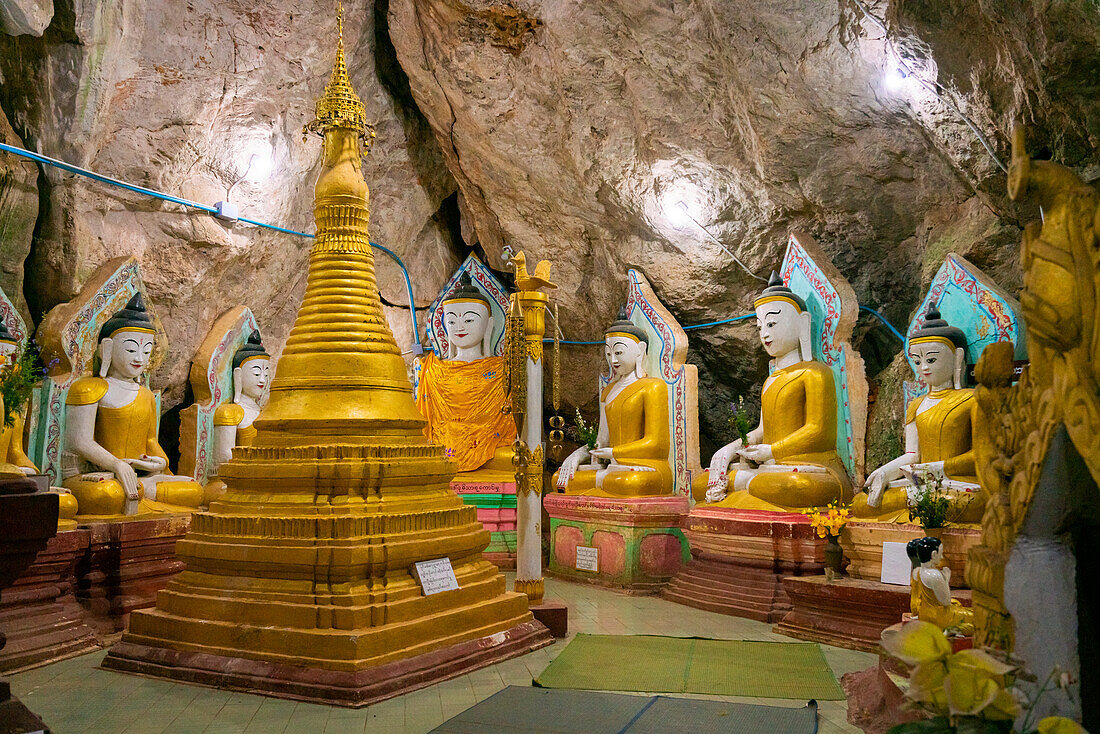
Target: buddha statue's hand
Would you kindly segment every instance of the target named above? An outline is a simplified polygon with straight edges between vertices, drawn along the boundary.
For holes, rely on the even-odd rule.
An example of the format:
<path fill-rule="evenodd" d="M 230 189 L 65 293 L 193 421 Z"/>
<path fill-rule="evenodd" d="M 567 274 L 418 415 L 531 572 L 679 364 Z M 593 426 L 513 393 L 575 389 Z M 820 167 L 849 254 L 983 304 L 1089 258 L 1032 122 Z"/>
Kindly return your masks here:
<path fill-rule="evenodd" d="M 140 499 L 140 486 L 138 478 L 134 469 L 130 464 L 123 460 L 117 460 L 113 467 L 113 471 L 116 477 L 121 483 L 128 500 L 136 500 Z"/>
<path fill-rule="evenodd" d="M 744 447 L 736 453 L 742 457 L 757 464 L 763 464 L 773 460 L 773 455 L 771 446 L 766 444 L 757 444 Z"/>
<path fill-rule="evenodd" d="M 883 495 L 889 480 L 887 474 L 885 467 L 881 467 L 872 472 L 867 478 L 864 485 L 865 490 L 868 492 L 867 505 L 874 508 L 880 507 Z"/>
<path fill-rule="evenodd" d="M 706 494 L 706 501 L 711 502 L 719 501 L 725 497 L 727 492 L 727 483 L 729 467 L 735 456 L 743 446 L 742 442 L 738 440 L 719 449 L 713 456 L 709 467 L 708 482 L 708 488 Z"/>
<path fill-rule="evenodd" d="M 613 449 L 609 447 L 598 447 L 590 451 L 590 458 L 611 462 L 614 460 L 613 454 Z"/>
<path fill-rule="evenodd" d="M 565 489 L 575 474 L 581 462 L 587 459 L 589 455 L 587 448 L 583 446 L 577 449 L 564 460 L 559 470 L 556 486 L 560 489 Z"/>
<path fill-rule="evenodd" d="M 167 462 L 160 457 L 147 455 L 143 454 L 140 459 L 127 459 L 126 462 L 137 471 L 145 472 L 150 474 L 160 472 L 166 468 Z"/>

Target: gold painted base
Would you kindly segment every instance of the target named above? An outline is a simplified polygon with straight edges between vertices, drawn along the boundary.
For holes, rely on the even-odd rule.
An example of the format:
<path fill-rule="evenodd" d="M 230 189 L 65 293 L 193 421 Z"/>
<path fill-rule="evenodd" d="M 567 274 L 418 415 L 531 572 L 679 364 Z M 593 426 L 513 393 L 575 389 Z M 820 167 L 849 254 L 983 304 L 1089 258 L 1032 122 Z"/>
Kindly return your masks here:
<path fill-rule="evenodd" d="M 282 698 L 358 708 L 446 680 L 504 660 L 522 655 L 553 643 L 553 637 L 545 626 L 533 620 L 510 627 L 500 632 L 469 640 L 372 668 L 355 671 L 334 671 L 283 665 L 244 658 L 184 652 L 123 642 L 113 646 L 101 666 L 107 669 L 173 679 L 185 682 Z"/>
<path fill-rule="evenodd" d="M 520 579 L 516 578 L 514 582 L 514 591 L 526 595 L 530 605 L 538 604 L 543 600 L 544 594 L 544 579 Z"/>

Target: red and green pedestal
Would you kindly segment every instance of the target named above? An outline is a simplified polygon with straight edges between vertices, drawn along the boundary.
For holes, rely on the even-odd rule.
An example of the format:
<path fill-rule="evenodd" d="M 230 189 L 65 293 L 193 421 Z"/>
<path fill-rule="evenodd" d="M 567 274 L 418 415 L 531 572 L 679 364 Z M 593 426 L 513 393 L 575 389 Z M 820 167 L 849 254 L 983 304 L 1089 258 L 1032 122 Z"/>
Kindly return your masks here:
<path fill-rule="evenodd" d="M 793 513 L 714 508 L 697 505 L 683 521 L 684 532 L 691 544 L 691 560 L 676 576 L 661 595 L 666 599 L 705 610 L 772 623 L 780 621 L 793 608 L 783 582 L 784 577 L 816 576 L 824 573 L 825 540 L 817 537 L 806 515 Z"/>
<path fill-rule="evenodd" d="M 551 549 L 549 571 L 553 576 L 617 588 L 636 593 L 658 593 L 690 558 L 688 543 L 679 525 L 690 510 L 687 496 L 627 498 L 608 498 L 577 495 L 549 494 L 544 497 L 544 506 L 550 518 Z M 578 556 L 579 545 L 596 552 L 584 551 Z M 590 570 L 594 559 L 595 570 Z"/>
<path fill-rule="evenodd" d="M 517 517 L 516 488 L 514 481 L 504 482 L 473 482 L 454 480 L 450 487 L 458 494 L 465 504 L 477 507 L 477 518 L 490 533 L 490 543 L 483 553 L 483 557 L 505 570 L 514 570 L 516 566 L 516 521 Z"/>

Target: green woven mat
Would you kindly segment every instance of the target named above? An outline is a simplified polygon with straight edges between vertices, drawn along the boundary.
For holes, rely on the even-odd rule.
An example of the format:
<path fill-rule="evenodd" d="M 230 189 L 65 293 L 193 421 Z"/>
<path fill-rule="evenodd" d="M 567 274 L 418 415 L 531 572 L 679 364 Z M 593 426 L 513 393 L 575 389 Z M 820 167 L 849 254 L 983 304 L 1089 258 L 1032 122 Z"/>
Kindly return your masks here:
<path fill-rule="evenodd" d="M 535 685 L 546 688 L 688 693 L 792 699 L 843 700 L 844 694 L 816 643 L 772 642 L 653 636 L 618 636 L 578 634 L 535 681 Z"/>
<path fill-rule="evenodd" d="M 814 702 L 795 708 L 733 703 L 709 700 L 643 696 L 589 691 L 553 690 L 510 686 L 449 720 L 434 730 L 432 734 L 584 734 L 670 734 L 712 732 L 731 734 L 813 734 L 817 729 L 817 706 Z"/>

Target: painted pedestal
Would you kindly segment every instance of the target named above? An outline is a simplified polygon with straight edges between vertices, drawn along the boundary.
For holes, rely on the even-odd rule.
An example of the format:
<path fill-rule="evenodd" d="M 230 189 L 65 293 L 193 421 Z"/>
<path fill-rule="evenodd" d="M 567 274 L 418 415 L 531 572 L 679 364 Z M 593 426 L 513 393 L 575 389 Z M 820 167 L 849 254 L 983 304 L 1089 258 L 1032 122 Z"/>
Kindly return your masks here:
<path fill-rule="evenodd" d="M 82 528 L 58 533 L 36 557 L 33 564 L 17 578 L 0 599 L 0 629 L 7 638 L 7 644 L 0 652 L 0 671 L 10 672 L 84 653 L 99 646 L 92 629 L 86 622 L 86 613 L 75 598 L 75 568 L 89 550 L 90 531 Z"/>
<path fill-rule="evenodd" d="M 689 558 L 688 546 L 680 525 L 688 510 L 688 498 L 684 496 L 632 498 L 605 498 L 577 495 L 549 494 L 544 497 L 544 506 L 550 518 L 551 553 L 549 570 L 551 575 L 575 581 L 583 581 L 639 593 L 657 593 Z M 598 571 L 577 570 L 576 565 L 576 546 L 587 546 L 598 548 Z"/>
<path fill-rule="evenodd" d="M 695 507 L 683 522 L 684 533 L 691 545 L 691 560 L 672 580 L 662 594 L 663 598 L 705 610 L 769 622 L 778 622 L 791 608 L 790 599 L 781 581 L 784 576 L 814 576 L 824 573 L 824 552 L 826 541 L 816 536 L 807 517 L 803 514 L 709 508 L 700 505 Z"/>
<path fill-rule="evenodd" d="M 466 505 L 477 507 L 477 517 L 486 530 L 490 532 L 490 541 L 482 556 L 504 570 L 514 570 L 516 566 L 516 532 L 517 510 L 516 486 L 514 481 L 486 482 L 473 482 L 454 480 L 450 485 Z"/>
<path fill-rule="evenodd" d="M 85 526 L 89 535 L 88 552 L 77 566 L 77 599 L 88 612 L 88 620 L 100 634 L 111 634 L 126 629 L 130 613 L 134 610 L 154 606 L 158 592 L 185 567 L 176 557 L 176 543 L 186 535 L 191 523 L 191 514 L 167 514 L 154 519 L 128 522 L 96 523 Z"/>
<path fill-rule="evenodd" d="M 57 532 L 58 504 L 57 495 L 37 492 L 34 483 L 27 479 L 0 479 L 0 549 L 0 602 L 6 598 L 7 589 L 33 564 L 38 553 L 46 548 L 49 541 Z M 46 725 L 11 694 L 9 682 L 0 677 L 0 729 L 7 734 L 48 731 Z M 5 645 L 5 635 L 0 632 L 0 651 Z"/>
<path fill-rule="evenodd" d="M 845 556 L 850 562 L 846 570 L 850 577 L 876 582 L 881 579 L 883 542 L 906 543 L 911 540 L 925 535 L 925 531 L 919 526 L 865 522 L 849 522 L 842 531 L 840 541 Z M 968 551 L 980 543 L 980 530 L 972 528 L 955 527 L 932 531 L 942 540 L 945 560 L 951 569 L 951 585 L 953 589 L 963 588 L 967 586 L 966 576 Z"/>
<path fill-rule="evenodd" d="M 851 578 L 839 578 L 829 583 L 824 575 L 804 577 L 787 577 L 782 580 L 784 589 L 793 607 L 775 627 L 774 631 L 788 636 L 866 652 L 879 652 L 881 631 L 899 622 L 910 607 L 909 587 Z"/>

